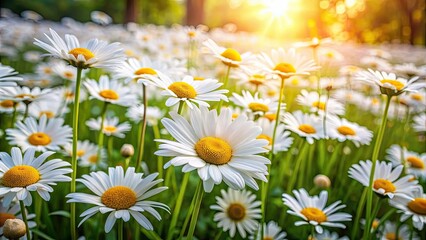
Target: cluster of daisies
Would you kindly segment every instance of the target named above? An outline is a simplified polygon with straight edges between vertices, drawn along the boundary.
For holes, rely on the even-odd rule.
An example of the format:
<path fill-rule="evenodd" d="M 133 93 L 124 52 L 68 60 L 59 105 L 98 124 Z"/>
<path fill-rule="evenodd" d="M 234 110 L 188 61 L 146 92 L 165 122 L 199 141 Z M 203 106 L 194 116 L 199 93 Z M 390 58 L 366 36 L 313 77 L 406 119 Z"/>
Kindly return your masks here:
<path fill-rule="evenodd" d="M 362 49 L 362 54 L 352 52 L 352 46 L 336 50 L 329 39 L 317 39 L 258 53 L 254 49 L 260 40 L 255 36 L 234 32 L 230 29 L 213 29 L 177 26 L 169 28 L 131 24 L 126 26 L 110 25 L 112 18 L 101 12 L 94 12 L 91 17 L 96 24 L 85 24 L 66 17 L 60 24 L 44 22 L 34 13 L 23 20 L 10 13 L 0 21 L 0 26 L 14 23 L 17 27 L 0 30 L 0 55 L 4 57 L 0 66 L 0 203 L 0 235 L 7 219 L 24 219 L 26 238 L 44 231 L 51 233 L 42 222 L 40 215 L 54 211 L 41 201 L 67 201 L 59 210 L 65 210 L 71 226 L 63 237 L 99 238 L 100 234 L 117 234 L 119 238 L 139 238 L 141 234 L 150 239 L 200 238 L 301 239 L 359 239 L 363 233 L 383 239 L 415 239 L 426 230 L 426 196 L 423 189 L 426 182 L 426 151 L 425 147 L 426 117 L 426 63 L 422 57 L 426 50 L 398 49 Z M 374 212 L 362 219 L 365 201 L 368 208 L 374 205 Z M 105 233 L 90 230 L 97 220 Z M 375 192 L 380 197 L 370 198 L 368 190 Z M 363 185 L 364 192 L 356 185 L 355 180 Z M 160 222 L 152 225 L 153 218 Z"/>

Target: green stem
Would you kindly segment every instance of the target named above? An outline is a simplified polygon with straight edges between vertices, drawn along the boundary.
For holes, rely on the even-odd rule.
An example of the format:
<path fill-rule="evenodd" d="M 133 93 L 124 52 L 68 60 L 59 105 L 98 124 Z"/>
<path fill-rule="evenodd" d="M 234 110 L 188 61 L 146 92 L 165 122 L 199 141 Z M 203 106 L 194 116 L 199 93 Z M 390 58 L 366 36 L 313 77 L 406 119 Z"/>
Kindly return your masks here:
<path fill-rule="evenodd" d="M 107 145 L 108 153 L 108 159 L 110 164 L 114 163 L 113 162 L 113 136 L 109 136 L 108 139 Z"/>
<path fill-rule="evenodd" d="M 23 201 L 22 200 L 18 202 L 20 202 L 20 208 L 22 217 L 25 224 L 26 229 L 26 233 L 27 239 L 31 239 L 30 230 L 29 231 L 27 216 L 25 206 Z"/>
<path fill-rule="evenodd" d="M 16 108 L 17 103 L 14 102 L 13 107 L 12 119 L 11 120 L 10 128 L 13 128 L 15 124 L 16 119 L 17 107 Z"/>
<path fill-rule="evenodd" d="M 224 80 L 224 84 L 222 86 L 223 89 L 227 89 L 228 81 L 229 83 L 229 78 L 231 67 L 232 66 L 228 66 L 226 74 Z M 220 100 L 216 110 L 219 112 L 220 112 L 220 110 L 223 104 L 223 100 Z"/>
<path fill-rule="evenodd" d="M 118 234 L 117 236 L 118 240 L 123 240 L 123 229 L 124 221 L 122 219 L 118 219 L 118 227 L 117 225 L 118 229 Z"/>
<path fill-rule="evenodd" d="M 158 156 L 157 159 L 157 170 L 159 174 L 159 178 L 163 179 L 163 156 Z M 155 139 L 161 139 L 161 135 L 158 124 L 155 124 L 151 127 L 153 127 L 153 130 Z M 158 149 L 159 144 L 160 143 L 156 142 L 157 148 Z"/>
<path fill-rule="evenodd" d="M 29 109 L 29 105 L 28 107 L 29 103 L 24 101 L 25 106 L 25 110 L 24 115 L 22 122 L 23 121 L 28 117 Z"/>
<path fill-rule="evenodd" d="M 170 224 L 168 233 L 167 240 L 169 240 L 173 239 L 174 232 L 177 221 L 179 217 L 179 215 L 181 208 L 184 196 L 186 191 L 185 191 L 189 180 L 190 174 L 191 173 L 185 173 L 183 177 L 180 189 L 173 212 L 172 217 L 171 223 Z"/>
<path fill-rule="evenodd" d="M 34 201 L 35 199 L 34 207 L 36 216 L 35 220 L 38 228 L 41 226 L 41 222 L 42 202 L 43 204 L 41 197 L 37 195 L 35 195 Z M 37 236 L 33 237 L 36 238 L 37 238 Z"/>
<path fill-rule="evenodd" d="M 143 117 L 140 128 L 140 136 L 141 138 L 139 144 L 138 159 L 137 157 L 136 169 L 134 170 L 138 171 L 138 170 L 141 165 L 143 158 L 144 149 L 144 145 L 147 122 L 147 118 L 146 118 L 148 102 L 146 91 L 146 87 L 143 83 L 142 85 L 143 91 L 143 104 L 144 108 Z"/>
<path fill-rule="evenodd" d="M 178 114 L 181 115 L 183 111 L 184 103 L 185 102 L 181 101 L 179 103 L 178 110 Z"/>
<path fill-rule="evenodd" d="M 196 194 L 194 197 L 196 198 L 195 201 L 194 207 L 191 220 L 189 229 L 188 234 L 186 239 L 188 240 L 192 240 L 195 229 L 197 223 L 199 211 L 203 196 L 204 191 L 202 188 L 202 181 L 200 180 L 198 185 L 197 187 Z"/>
<path fill-rule="evenodd" d="M 389 107 L 392 96 L 388 96 L 387 99 L 381 124 L 378 133 L 373 152 L 372 159 L 371 158 L 372 164 L 372 168 L 370 172 L 369 186 L 368 189 L 367 195 L 366 218 L 366 229 L 371 229 L 371 225 L 373 220 L 371 217 L 372 204 L 373 196 L 373 187 L 372 189 L 373 183 L 375 170 L 376 166 L 376 162 L 379 154 L 386 126 Z M 363 239 L 369 239 L 370 233 L 370 231 L 364 231 Z"/>
<path fill-rule="evenodd" d="M 280 121 L 280 116 L 281 106 L 284 90 L 284 82 L 285 78 L 283 77 L 281 77 L 281 83 L 279 96 L 278 103 L 278 107 L 276 112 L 275 121 L 272 138 L 271 142 L 271 146 L 270 157 L 272 153 L 273 155 L 274 153 L 274 148 L 276 136 L 276 131 Z"/>
<path fill-rule="evenodd" d="M 289 182 L 287 190 L 287 193 L 290 193 L 293 189 L 298 173 L 301 163 L 301 162 L 305 157 L 306 153 L 309 148 L 309 143 L 302 141 L 301 143 L 302 145 L 300 149 L 299 147 L 300 151 L 298 157 L 296 160 L 296 162 L 290 179 Z"/>
<path fill-rule="evenodd" d="M 192 200 L 186 216 L 183 224 L 181 230 L 179 237 L 179 239 L 182 239 L 185 233 L 185 231 L 189 222 L 190 218 L 191 218 L 194 207 L 195 202 L 195 198 L 192 199 Z"/>
<path fill-rule="evenodd" d="M 78 67 L 77 70 L 77 74 L 74 100 L 73 119 L 73 136 L 72 157 L 71 164 L 73 172 L 71 173 L 72 177 L 70 191 L 73 194 L 76 190 L 77 165 L 77 150 L 78 130 L 79 108 L 80 89 L 81 83 L 81 78 L 82 68 Z M 70 224 L 71 238 L 75 240 L 77 239 L 76 224 L 76 207 L 75 203 L 70 203 Z"/>
<path fill-rule="evenodd" d="M 356 239 L 356 236 L 358 232 L 359 224 L 362 213 L 362 211 L 364 208 L 365 201 L 367 192 L 367 189 L 364 189 L 363 193 L 362 193 L 360 201 L 358 205 L 356 216 L 354 222 L 354 226 L 352 230 L 351 239 Z"/>
<path fill-rule="evenodd" d="M 372 233 L 374 237 L 375 234 L 386 221 L 398 210 L 395 208 L 393 208 L 391 209 L 384 215 L 383 216 L 379 221 L 379 223 L 377 227 L 376 227 Z"/>
<path fill-rule="evenodd" d="M 108 104 L 107 102 L 104 102 L 101 112 L 101 123 L 99 131 L 98 140 L 98 146 L 97 157 L 99 161 L 101 158 L 101 152 L 103 148 L 104 136 L 103 129 L 104 131 L 104 125 L 106 114 L 106 112 Z"/>

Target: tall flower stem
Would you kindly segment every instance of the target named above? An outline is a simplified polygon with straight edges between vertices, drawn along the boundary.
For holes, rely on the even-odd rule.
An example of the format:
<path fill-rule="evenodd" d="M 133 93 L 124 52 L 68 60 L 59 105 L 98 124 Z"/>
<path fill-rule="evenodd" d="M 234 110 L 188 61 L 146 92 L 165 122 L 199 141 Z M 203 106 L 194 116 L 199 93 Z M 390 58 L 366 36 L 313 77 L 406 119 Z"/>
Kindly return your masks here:
<path fill-rule="evenodd" d="M 186 188 L 187 187 L 190 175 L 190 173 L 185 173 L 183 177 L 178 196 L 176 200 L 175 206 L 173 211 L 172 218 L 169 228 L 167 239 L 168 240 L 174 239 L 173 238 L 174 232 L 176 224 L 178 219 L 182 204 Z"/>
<path fill-rule="evenodd" d="M 119 240 L 123 240 L 123 227 L 124 223 L 123 219 L 118 219 L 118 229 L 117 233 L 118 231 L 117 239 Z"/>
<path fill-rule="evenodd" d="M 195 200 L 194 207 L 191 220 L 189 229 L 188 234 L 186 239 L 188 240 L 192 240 L 195 229 L 197 223 L 199 211 L 203 196 L 204 191 L 202 188 L 202 181 L 199 181 L 199 183 L 197 187 L 196 193 L 194 196 Z"/>
<path fill-rule="evenodd" d="M 27 239 L 31 239 L 30 231 L 29 230 L 27 216 L 25 206 L 23 201 L 21 200 L 20 202 L 19 200 L 21 213 L 24 223 L 25 223 L 26 231 L 26 233 Z"/>
<path fill-rule="evenodd" d="M 225 76 L 222 87 L 224 89 L 226 89 L 229 81 L 229 77 L 231 68 L 231 66 L 228 66 L 227 71 L 225 75 Z M 220 110 L 223 104 L 223 100 L 221 99 L 219 102 L 218 106 L 217 104 L 217 111 L 220 112 Z"/>
<path fill-rule="evenodd" d="M 387 122 L 387 117 L 390 104 L 390 103 L 392 96 L 388 96 L 387 99 L 381 124 L 378 132 L 376 141 L 374 146 L 373 153 L 371 161 L 372 161 L 372 168 L 370 174 L 369 184 L 367 194 L 366 218 L 366 224 L 365 229 L 367 229 L 364 233 L 363 239 L 369 239 L 370 235 L 370 233 L 369 229 L 371 229 L 371 225 L 373 221 L 375 216 L 371 215 L 372 208 L 373 192 L 373 183 L 376 164 L 380 150 Z"/>
<path fill-rule="evenodd" d="M 24 114 L 23 121 L 28 117 L 29 109 L 29 105 L 30 103 L 26 101 L 24 101 L 25 106 L 25 110 Z"/>
<path fill-rule="evenodd" d="M 79 106 L 81 79 L 82 68 L 78 67 L 77 72 L 74 103 L 73 116 L 73 131 L 72 154 L 72 158 L 71 162 L 72 170 L 72 177 L 70 191 L 73 194 L 76 190 L 77 165 L 77 151 L 78 129 Z M 76 224 L 76 207 L 75 203 L 70 203 L 70 210 L 71 238 L 75 240 L 77 239 Z"/>
<path fill-rule="evenodd" d="M 147 120 L 146 116 L 147 112 L 148 100 L 146 94 L 146 87 L 143 83 L 142 85 L 143 97 L 143 117 L 139 131 L 140 141 L 139 140 L 138 154 L 135 171 L 136 170 L 137 172 L 138 170 L 141 165 L 143 159 L 144 149 L 144 144 L 146 132 Z"/>
<path fill-rule="evenodd" d="M 106 101 L 103 105 L 101 112 L 101 123 L 99 131 L 98 140 L 98 145 L 97 158 L 100 159 L 101 157 L 101 152 L 103 148 L 104 136 L 103 129 L 104 131 L 104 124 L 106 115 L 106 111 L 108 106 L 108 104 Z"/>

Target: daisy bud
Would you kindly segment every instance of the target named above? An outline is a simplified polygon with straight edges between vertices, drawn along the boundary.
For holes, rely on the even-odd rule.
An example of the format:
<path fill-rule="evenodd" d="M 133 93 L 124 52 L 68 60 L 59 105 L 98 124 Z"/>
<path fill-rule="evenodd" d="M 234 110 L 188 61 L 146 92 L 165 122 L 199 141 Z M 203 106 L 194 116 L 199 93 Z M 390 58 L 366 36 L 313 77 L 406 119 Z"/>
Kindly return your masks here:
<path fill-rule="evenodd" d="M 314 182 L 315 186 L 319 187 L 320 188 L 326 188 L 330 187 L 331 183 L 330 178 L 325 175 L 319 174 L 314 177 Z"/>
<path fill-rule="evenodd" d="M 22 237 L 26 234 L 26 227 L 24 222 L 20 219 L 7 219 L 4 224 L 3 229 L 3 234 L 6 238 L 11 239 L 18 239 Z"/>
<path fill-rule="evenodd" d="M 130 144 L 124 144 L 121 149 L 120 152 L 122 156 L 126 158 L 130 157 L 134 155 L 134 147 Z"/>

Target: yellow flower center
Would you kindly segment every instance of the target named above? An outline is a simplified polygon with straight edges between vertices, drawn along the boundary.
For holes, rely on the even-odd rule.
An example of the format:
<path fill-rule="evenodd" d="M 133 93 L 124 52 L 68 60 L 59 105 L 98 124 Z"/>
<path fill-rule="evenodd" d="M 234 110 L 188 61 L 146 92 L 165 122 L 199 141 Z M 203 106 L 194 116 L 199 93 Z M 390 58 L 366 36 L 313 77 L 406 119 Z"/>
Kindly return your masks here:
<path fill-rule="evenodd" d="M 379 221 L 375 219 L 374 218 L 372 225 L 370 226 L 374 229 L 375 229 L 379 226 L 380 222 L 381 221 Z"/>
<path fill-rule="evenodd" d="M 0 227 L 3 227 L 6 220 L 11 219 L 16 219 L 15 215 L 8 213 L 0 213 Z"/>
<path fill-rule="evenodd" d="M 187 33 L 190 38 L 194 38 L 196 36 L 196 32 L 192 31 L 190 31 Z"/>
<path fill-rule="evenodd" d="M 211 164 L 220 165 L 228 163 L 231 159 L 232 155 L 232 149 L 230 145 L 225 141 L 219 138 L 213 137 L 204 137 L 199 140 L 195 145 L 195 150 L 198 156 L 205 161 Z"/>
<path fill-rule="evenodd" d="M 140 68 L 133 73 L 136 75 L 141 75 L 145 74 L 152 75 L 156 75 L 157 73 L 154 69 L 145 67 L 146 68 Z"/>
<path fill-rule="evenodd" d="M 83 150 L 78 150 L 77 152 L 77 156 L 80 157 L 82 157 L 85 153 L 85 151 Z"/>
<path fill-rule="evenodd" d="M 414 156 L 410 156 L 406 158 L 406 161 L 410 163 L 411 167 L 420 169 L 424 169 L 425 165 L 424 167 L 424 162 L 419 158 Z"/>
<path fill-rule="evenodd" d="M 396 189 L 392 182 L 386 179 L 376 179 L 373 184 L 373 188 L 377 190 L 380 189 L 380 188 L 385 190 L 385 193 L 394 192 Z"/>
<path fill-rule="evenodd" d="M 386 239 L 387 240 L 401 240 L 403 239 L 398 236 L 398 238 L 395 233 L 391 232 L 389 233 L 387 233 L 385 237 Z"/>
<path fill-rule="evenodd" d="M 178 98 L 185 98 L 192 99 L 196 97 L 197 93 L 193 87 L 189 84 L 184 82 L 174 82 L 167 88 L 177 95 Z"/>
<path fill-rule="evenodd" d="M 249 79 L 249 82 L 254 85 L 258 86 L 263 84 L 265 80 L 265 76 L 260 74 L 256 74 L 252 75 Z"/>
<path fill-rule="evenodd" d="M 14 106 L 14 102 L 11 100 L 3 100 L 5 101 L 0 101 L 0 106 L 4 108 L 12 108 Z"/>
<path fill-rule="evenodd" d="M 229 218 L 235 221 L 239 221 L 243 219 L 246 215 L 246 209 L 242 204 L 238 203 L 233 203 L 228 207 L 227 212 Z"/>
<path fill-rule="evenodd" d="M 193 77 L 194 81 L 200 81 L 205 80 L 205 78 L 200 76 L 195 76 Z"/>
<path fill-rule="evenodd" d="M 64 74 L 65 77 L 68 78 L 73 78 L 74 77 L 74 73 L 73 73 L 69 71 L 65 71 Z"/>
<path fill-rule="evenodd" d="M 298 129 L 303 132 L 308 134 L 312 134 L 316 133 L 316 129 L 312 126 L 308 124 L 303 124 L 299 125 Z"/>
<path fill-rule="evenodd" d="M 240 55 L 238 51 L 232 48 L 229 48 L 225 50 L 221 55 L 223 57 L 229 59 L 233 61 L 237 61 L 240 62 L 242 60 Z"/>
<path fill-rule="evenodd" d="M 95 163 L 93 164 L 97 163 L 98 159 L 97 155 L 93 155 L 89 157 L 88 160 L 90 163 Z"/>
<path fill-rule="evenodd" d="M 407 206 L 409 209 L 417 214 L 426 216 L 426 198 L 415 198 L 415 199 L 409 202 Z"/>
<path fill-rule="evenodd" d="M 398 91 L 402 89 L 405 86 L 404 83 L 400 82 L 396 80 L 392 80 L 384 79 L 385 80 L 381 80 L 379 81 L 383 84 L 390 84 L 395 87 Z"/>
<path fill-rule="evenodd" d="M 416 100 L 414 101 L 419 101 L 423 100 L 423 96 L 421 94 L 415 93 L 413 94 L 411 94 L 411 99 Z"/>
<path fill-rule="evenodd" d="M 119 99 L 119 97 L 118 93 L 113 90 L 107 89 L 105 90 L 103 90 L 99 92 L 99 95 L 104 98 L 107 99 L 111 100 L 115 100 Z"/>
<path fill-rule="evenodd" d="M 42 111 L 39 113 L 39 117 L 44 116 L 42 115 L 46 115 L 47 118 L 52 118 L 56 115 L 51 111 Z"/>
<path fill-rule="evenodd" d="M 31 99 L 35 98 L 35 96 L 30 94 L 19 94 L 14 97 L 16 98 L 27 98 L 25 97 L 29 98 L 33 98 Z"/>
<path fill-rule="evenodd" d="M 25 165 L 20 165 L 10 168 L 3 176 L 2 181 L 2 185 L 13 188 L 14 187 L 26 187 L 39 181 L 40 177 L 38 170 L 31 166 Z"/>
<path fill-rule="evenodd" d="M 265 236 L 264 235 L 263 240 L 274 240 L 274 238 L 270 236 Z"/>
<path fill-rule="evenodd" d="M 43 146 L 47 145 L 51 143 L 51 139 L 50 136 L 42 132 L 37 132 L 32 134 L 28 137 L 28 141 L 31 145 L 40 146 L 40 145 Z"/>
<path fill-rule="evenodd" d="M 337 128 L 338 132 L 341 134 L 346 136 L 349 135 L 353 136 L 356 135 L 356 132 L 351 128 L 347 126 L 341 126 Z"/>
<path fill-rule="evenodd" d="M 114 126 L 106 126 L 102 129 L 106 132 L 108 132 L 112 133 L 116 132 L 117 128 Z"/>
<path fill-rule="evenodd" d="M 268 141 L 269 142 L 268 145 L 271 145 L 272 143 L 272 138 L 265 134 L 261 134 L 256 138 L 259 139 L 263 139 Z"/>
<path fill-rule="evenodd" d="M 103 193 L 101 197 L 101 202 L 106 206 L 110 208 L 118 210 L 123 209 L 127 209 L 135 205 L 137 199 L 136 194 L 133 190 L 128 187 L 124 186 L 115 186 L 110 188 Z"/>
<path fill-rule="evenodd" d="M 249 109 L 250 109 L 254 112 L 265 112 L 269 111 L 269 107 L 267 105 L 260 103 L 253 102 L 248 105 Z"/>
<path fill-rule="evenodd" d="M 272 113 L 268 113 L 264 114 L 264 117 L 268 119 L 268 120 L 272 122 L 272 121 L 276 120 L 276 114 Z"/>
<path fill-rule="evenodd" d="M 321 223 L 327 221 L 327 217 L 325 213 L 321 210 L 317 208 L 313 207 L 308 207 L 301 210 L 301 214 L 305 216 L 306 217 L 308 221 L 314 221 L 318 223 Z"/>
<path fill-rule="evenodd" d="M 85 48 L 75 48 L 71 50 L 70 49 L 69 54 L 72 54 L 77 60 L 78 56 L 79 55 L 83 55 L 83 56 L 85 59 L 87 61 L 94 57 L 94 55 L 89 49 Z"/>
<path fill-rule="evenodd" d="M 294 78 L 290 80 L 292 81 L 290 83 L 293 85 L 298 86 L 300 81 L 299 80 L 298 78 Z"/>
<path fill-rule="evenodd" d="M 232 119 L 236 119 L 239 115 L 240 114 L 234 113 L 232 115 Z"/>
<path fill-rule="evenodd" d="M 295 73 L 296 71 L 296 70 L 292 64 L 281 62 L 283 63 L 278 63 L 273 70 L 274 70 L 284 73 Z"/>
<path fill-rule="evenodd" d="M 315 101 L 312 105 L 312 106 L 322 110 L 325 110 L 326 108 L 326 104 L 323 102 Z"/>

